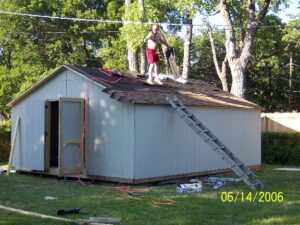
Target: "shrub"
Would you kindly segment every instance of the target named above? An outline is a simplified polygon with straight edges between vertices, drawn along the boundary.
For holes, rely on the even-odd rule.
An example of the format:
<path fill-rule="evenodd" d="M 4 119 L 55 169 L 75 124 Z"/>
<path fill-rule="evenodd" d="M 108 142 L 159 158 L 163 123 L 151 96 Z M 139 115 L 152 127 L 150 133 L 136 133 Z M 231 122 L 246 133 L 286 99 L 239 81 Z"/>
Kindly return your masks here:
<path fill-rule="evenodd" d="M 11 120 L 4 120 L 0 122 L 0 162 L 7 162 L 9 158 L 10 148 L 10 134 Z"/>
<path fill-rule="evenodd" d="M 294 165 L 300 165 L 300 133 L 262 133 L 262 162 L 268 164 L 273 164 Z"/>

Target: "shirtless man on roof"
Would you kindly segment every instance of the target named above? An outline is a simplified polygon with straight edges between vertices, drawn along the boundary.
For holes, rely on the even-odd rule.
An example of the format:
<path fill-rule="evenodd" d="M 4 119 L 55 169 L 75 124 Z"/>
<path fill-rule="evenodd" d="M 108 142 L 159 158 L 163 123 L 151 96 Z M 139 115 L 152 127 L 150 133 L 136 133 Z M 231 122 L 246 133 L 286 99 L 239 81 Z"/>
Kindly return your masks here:
<path fill-rule="evenodd" d="M 159 57 L 157 53 L 158 44 L 161 43 L 165 45 L 169 48 L 169 45 L 161 34 L 159 25 L 155 24 L 154 24 L 151 31 L 146 37 L 144 40 L 145 43 L 147 43 L 146 53 L 147 55 L 147 60 L 150 65 L 149 66 L 149 76 L 147 80 L 147 84 L 154 85 L 152 77 L 153 69 L 157 77 L 153 80 L 157 83 L 161 85 L 163 84 L 158 75 L 158 67 Z"/>

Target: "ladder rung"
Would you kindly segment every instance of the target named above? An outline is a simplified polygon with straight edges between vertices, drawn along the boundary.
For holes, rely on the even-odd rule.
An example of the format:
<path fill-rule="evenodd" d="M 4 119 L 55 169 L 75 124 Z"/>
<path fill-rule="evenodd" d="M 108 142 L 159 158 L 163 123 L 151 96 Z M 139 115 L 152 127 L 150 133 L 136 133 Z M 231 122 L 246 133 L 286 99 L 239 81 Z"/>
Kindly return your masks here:
<path fill-rule="evenodd" d="M 239 167 L 243 164 L 234 164 L 232 167 L 232 168 L 235 167 Z"/>
<path fill-rule="evenodd" d="M 192 113 L 188 112 L 186 112 L 186 114 L 188 117 L 192 117 L 194 115 Z"/>
<path fill-rule="evenodd" d="M 212 150 L 219 154 L 223 160 L 227 162 L 231 168 L 237 175 L 239 177 L 253 190 L 255 190 L 257 186 L 262 186 L 262 183 L 257 179 L 256 175 L 235 156 L 228 148 L 224 146 L 221 141 L 214 136 L 212 132 L 203 125 L 202 124 L 193 113 L 189 111 L 187 107 L 175 96 L 171 99 L 168 97 L 165 97 L 170 104 L 173 110 L 177 112 L 182 120 L 184 120 L 192 129 L 192 130 L 202 138 L 202 140 L 210 146 Z"/>
<path fill-rule="evenodd" d="M 197 134 L 202 133 L 207 133 L 209 131 L 205 130 L 199 130 L 198 132 L 197 130 Z"/>
<path fill-rule="evenodd" d="M 241 178 L 245 176 L 247 176 L 247 177 L 251 175 L 252 175 L 252 171 L 251 173 L 247 172 L 245 172 L 242 176 L 241 174 Z"/>
<path fill-rule="evenodd" d="M 218 139 L 214 138 L 209 138 L 205 140 L 206 143 L 210 141 L 216 141 Z"/>

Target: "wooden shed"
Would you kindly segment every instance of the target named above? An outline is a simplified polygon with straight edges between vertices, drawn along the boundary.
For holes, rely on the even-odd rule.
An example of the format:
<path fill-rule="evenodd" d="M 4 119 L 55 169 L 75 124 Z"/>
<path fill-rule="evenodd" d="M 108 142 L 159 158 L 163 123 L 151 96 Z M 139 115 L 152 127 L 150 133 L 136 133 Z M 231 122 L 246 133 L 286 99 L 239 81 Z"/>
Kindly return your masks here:
<path fill-rule="evenodd" d="M 12 166 L 18 170 L 22 170 L 62 176 L 72 176 L 76 175 L 89 178 L 134 183 L 199 175 L 223 171 L 228 167 L 170 108 L 164 97 L 176 95 L 238 158 L 248 166 L 255 167 L 261 165 L 260 107 L 248 101 L 236 97 L 215 87 L 201 81 L 191 80 L 186 84 L 178 83 L 170 79 L 165 81 L 163 86 L 155 85 L 146 85 L 144 77 L 132 77 L 125 74 L 113 73 L 93 68 L 85 68 L 72 65 L 63 65 L 9 103 L 12 108 L 12 129 L 13 153 Z"/>

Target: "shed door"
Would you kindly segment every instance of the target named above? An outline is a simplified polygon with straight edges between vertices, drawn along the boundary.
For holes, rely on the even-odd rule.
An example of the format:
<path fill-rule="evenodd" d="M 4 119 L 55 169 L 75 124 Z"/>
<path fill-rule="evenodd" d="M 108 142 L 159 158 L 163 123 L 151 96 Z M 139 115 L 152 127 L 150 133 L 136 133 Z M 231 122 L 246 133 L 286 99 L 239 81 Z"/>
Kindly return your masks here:
<path fill-rule="evenodd" d="M 82 149 L 80 149 L 81 144 L 81 138 L 83 127 L 84 105 L 84 100 L 77 98 L 60 98 L 59 105 L 60 112 L 59 121 L 59 158 L 59 175 L 69 175 L 83 172 L 84 166 L 84 143 L 82 143 Z"/>

